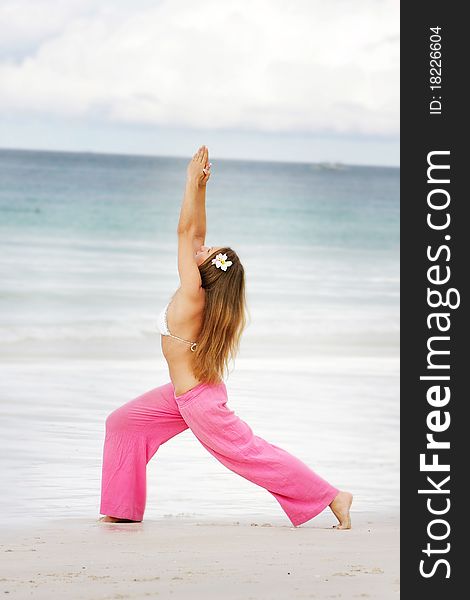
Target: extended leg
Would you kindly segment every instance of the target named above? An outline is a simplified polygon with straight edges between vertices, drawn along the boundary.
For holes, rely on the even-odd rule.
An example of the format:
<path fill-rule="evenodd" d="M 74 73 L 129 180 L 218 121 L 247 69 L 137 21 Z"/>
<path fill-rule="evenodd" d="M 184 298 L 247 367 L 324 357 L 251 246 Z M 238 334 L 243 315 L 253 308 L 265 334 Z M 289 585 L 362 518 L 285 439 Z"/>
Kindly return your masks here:
<path fill-rule="evenodd" d="M 294 526 L 300 525 L 323 511 L 334 499 L 340 491 L 318 475 L 299 459 L 281 448 L 255 435 L 247 423 L 226 406 L 227 396 L 225 383 L 217 385 L 204 384 L 187 396 L 176 397 L 181 415 L 201 443 L 214 457 L 231 470 L 269 491 L 277 500 Z"/>
<path fill-rule="evenodd" d="M 106 418 L 106 430 L 103 454 L 100 513 L 114 517 L 136 521 L 141 521 L 145 510 L 146 498 L 146 466 L 161 444 L 188 428 L 180 413 L 174 398 L 174 388 L 171 382 L 147 392 L 116 409 Z"/>

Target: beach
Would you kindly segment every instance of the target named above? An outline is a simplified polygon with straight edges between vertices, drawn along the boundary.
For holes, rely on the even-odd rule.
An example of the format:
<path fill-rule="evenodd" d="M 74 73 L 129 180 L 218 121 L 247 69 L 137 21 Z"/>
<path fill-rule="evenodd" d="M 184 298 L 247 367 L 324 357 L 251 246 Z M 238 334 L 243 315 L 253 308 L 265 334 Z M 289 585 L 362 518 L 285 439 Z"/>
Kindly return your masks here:
<path fill-rule="evenodd" d="M 143 524 L 98 524 L 105 417 L 125 402 L 170 381 L 156 326 L 156 315 L 178 286 L 175 235 L 186 161 L 181 159 L 76 153 L 0 151 L 0 360 L 0 463 L 3 486 L 0 506 L 6 525 L 2 533 L 2 588 L 11 597 L 130 598 L 159 597 L 296 598 L 393 598 L 398 594 L 399 434 L 399 169 L 347 166 L 334 170 L 316 165 L 214 160 L 207 205 L 209 245 L 230 244 L 238 252 L 246 270 L 249 320 L 234 367 L 227 379 L 228 405 L 260 436 L 294 454 L 335 486 L 353 492 L 352 531 L 330 530 L 335 521 L 328 511 L 295 529 L 270 493 L 223 467 L 187 430 L 161 446 L 147 466 L 147 504 Z"/>
<path fill-rule="evenodd" d="M 226 598 L 232 600 L 278 600 L 309 598 L 363 598 L 386 600 L 399 597 L 398 517 L 357 517 L 352 530 L 338 531 L 330 529 L 333 519 L 327 514 L 295 528 L 284 523 L 282 518 L 249 520 L 197 519 L 176 516 L 134 524 L 103 524 L 84 519 L 61 519 L 42 524 L 38 523 L 20 531 L 7 529 L 2 535 L 1 589 L 5 597 L 46 599 L 60 597 L 93 600 L 158 597 L 163 598 Z"/>

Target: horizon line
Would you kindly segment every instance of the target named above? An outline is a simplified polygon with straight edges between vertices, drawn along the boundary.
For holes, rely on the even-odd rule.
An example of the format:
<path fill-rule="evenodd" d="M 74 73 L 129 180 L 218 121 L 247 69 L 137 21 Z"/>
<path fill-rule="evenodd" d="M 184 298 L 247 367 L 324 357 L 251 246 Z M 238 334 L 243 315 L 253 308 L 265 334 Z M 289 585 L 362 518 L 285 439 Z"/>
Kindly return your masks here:
<path fill-rule="evenodd" d="M 59 149 L 35 148 L 4 147 L 0 145 L 0 151 L 36 152 L 40 152 L 93 155 L 101 155 L 148 158 L 172 158 L 184 160 L 189 160 L 188 156 L 174 155 L 154 154 L 119 152 L 111 152 L 95 150 L 81 150 Z M 233 158 L 215 157 L 215 160 L 238 162 L 251 162 L 270 163 L 289 164 L 312 165 L 335 165 L 349 167 L 386 168 L 395 169 L 399 169 L 401 165 L 369 164 L 359 164 L 349 163 L 337 160 L 302 161 L 294 160 L 261 159 L 257 158 Z"/>

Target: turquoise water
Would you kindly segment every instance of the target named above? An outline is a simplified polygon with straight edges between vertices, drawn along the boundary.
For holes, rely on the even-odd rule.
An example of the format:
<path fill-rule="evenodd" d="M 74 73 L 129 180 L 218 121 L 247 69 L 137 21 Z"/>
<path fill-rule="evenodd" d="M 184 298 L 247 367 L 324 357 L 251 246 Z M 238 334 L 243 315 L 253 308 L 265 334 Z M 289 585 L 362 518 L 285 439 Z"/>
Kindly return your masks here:
<path fill-rule="evenodd" d="M 219 232 L 231 243 L 289 245 L 308 247 L 347 248 L 396 252 L 398 243 L 398 170 L 393 168 L 357 167 L 327 168 L 311 164 L 253 162 L 214 160 L 213 175 L 209 185 L 208 206 L 211 230 Z M 2 227 L 13 233 L 64 236 L 91 241 L 114 241 L 167 242 L 172 240 L 179 213 L 186 163 L 186 159 L 67 153 L 0 151 L 0 209 L 2 216 Z"/>
<path fill-rule="evenodd" d="M 74 352 L 74 340 L 141 340 L 152 333 L 154 314 L 178 286 L 176 267 L 176 229 L 182 197 L 186 160 L 65 153 L 2 151 L 0 155 L 0 224 L 2 288 L 0 330 L 3 339 L 10 342 L 62 341 L 61 352 Z M 232 245 L 245 265 L 252 310 L 262 309 L 259 323 L 267 321 L 264 334 L 271 330 L 270 320 L 285 313 L 286 319 L 301 311 L 304 316 L 299 325 L 313 340 L 321 333 L 326 311 L 334 315 L 329 331 L 344 313 L 350 325 L 340 324 L 338 333 L 351 336 L 350 309 L 358 303 L 370 306 L 369 323 L 358 323 L 356 343 L 382 328 L 389 308 L 395 312 L 398 294 L 398 170 L 387 168 L 345 167 L 341 170 L 321 168 L 315 165 L 222 161 L 214 160 L 213 175 L 208 191 L 207 206 L 207 245 Z M 294 315 L 293 330 L 298 326 Z"/>
<path fill-rule="evenodd" d="M 2 438 L 5 472 L 12 491 L 4 500 L 8 512 L 18 517 L 25 511 L 45 516 L 96 512 L 103 422 L 107 412 L 142 392 L 169 381 L 155 325 L 157 313 L 178 286 L 176 232 L 184 185 L 186 159 L 69 153 L 0 151 L 0 351 L 4 366 L 1 384 Z M 399 169 L 387 168 L 214 160 L 207 196 L 207 245 L 231 245 L 238 253 L 246 269 L 250 322 L 244 334 L 239 358 L 227 384 L 233 408 L 260 434 L 296 453 L 334 483 L 358 492 L 358 507 L 364 510 L 398 506 Z M 147 510 L 151 516 L 193 510 L 198 514 L 234 514 L 248 512 L 280 516 L 274 499 L 217 464 L 186 432 L 177 440 L 172 440 L 149 467 L 149 476 L 160 491 Z M 218 484 L 223 501 L 214 509 L 210 501 Z M 18 435 L 31 439 L 29 448 L 19 447 Z M 196 486 L 202 476 L 208 482 L 204 488 Z M 191 503 L 185 503 L 191 485 Z"/>

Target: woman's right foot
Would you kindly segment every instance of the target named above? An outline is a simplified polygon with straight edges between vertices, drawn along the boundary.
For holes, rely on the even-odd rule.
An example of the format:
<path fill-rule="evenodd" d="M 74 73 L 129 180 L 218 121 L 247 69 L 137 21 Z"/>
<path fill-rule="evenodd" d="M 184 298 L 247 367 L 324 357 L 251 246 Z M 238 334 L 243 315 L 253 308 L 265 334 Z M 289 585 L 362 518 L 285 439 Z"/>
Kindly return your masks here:
<path fill-rule="evenodd" d="M 136 521 L 128 519 L 118 518 L 110 516 L 104 516 L 99 519 L 100 522 L 121 523 L 127 523 L 142 522 L 140 521 Z"/>
<path fill-rule="evenodd" d="M 350 508 L 352 503 L 353 497 L 351 493 L 344 491 L 340 491 L 335 498 L 329 505 L 332 511 L 335 515 L 339 522 L 339 524 L 332 527 L 339 529 L 350 529 L 351 527 Z"/>

